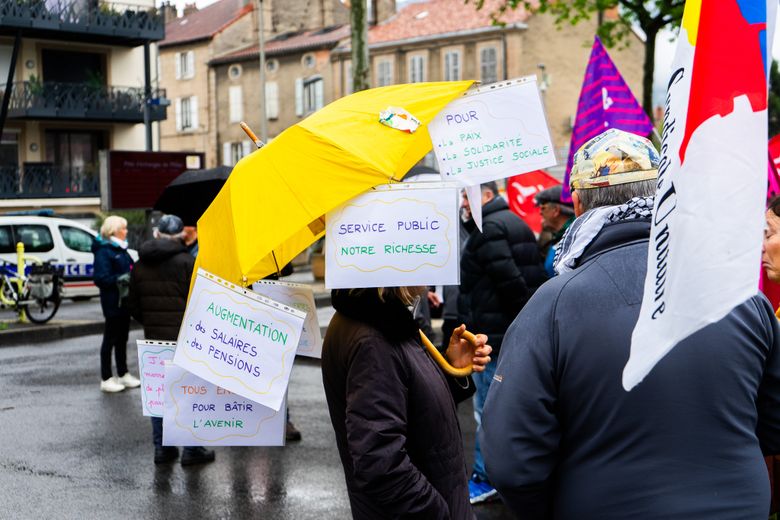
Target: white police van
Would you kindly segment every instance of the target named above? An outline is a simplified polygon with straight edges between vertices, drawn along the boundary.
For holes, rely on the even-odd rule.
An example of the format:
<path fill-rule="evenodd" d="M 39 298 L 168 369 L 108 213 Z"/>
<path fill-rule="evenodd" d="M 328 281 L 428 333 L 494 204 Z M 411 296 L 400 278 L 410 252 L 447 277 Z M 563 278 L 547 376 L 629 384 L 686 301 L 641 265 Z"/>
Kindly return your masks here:
<path fill-rule="evenodd" d="M 62 218 L 28 215 L 0 216 L 0 260 L 17 264 L 16 244 L 21 241 L 25 247 L 25 253 L 44 261 L 51 260 L 54 264 L 63 268 L 64 282 L 63 297 L 81 299 L 96 296 L 100 293 L 92 280 L 93 272 L 93 254 L 91 250 L 93 240 L 97 233 L 91 229 L 73 220 Z M 135 261 L 138 257 L 136 251 L 128 250 Z"/>

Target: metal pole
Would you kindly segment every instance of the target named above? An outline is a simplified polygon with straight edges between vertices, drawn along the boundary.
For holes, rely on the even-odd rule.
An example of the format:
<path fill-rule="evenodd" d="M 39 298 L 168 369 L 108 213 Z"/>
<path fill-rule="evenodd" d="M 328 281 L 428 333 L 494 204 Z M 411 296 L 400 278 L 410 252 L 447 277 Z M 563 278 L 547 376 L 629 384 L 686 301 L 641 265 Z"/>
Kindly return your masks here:
<path fill-rule="evenodd" d="M 152 151 L 153 147 L 152 142 L 152 129 L 150 117 L 151 84 L 150 57 L 150 49 L 149 44 L 147 41 L 144 45 L 144 64 L 145 68 L 144 75 L 144 104 L 143 108 L 144 112 L 144 122 L 146 134 L 146 151 Z"/>
<path fill-rule="evenodd" d="M 265 57 L 264 42 L 264 7 L 263 0 L 258 0 L 259 8 L 259 25 L 258 29 L 259 43 L 259 76 L 261 100 L 260 119 L 260 139 L 265 144 L 268 140 L 267 116 L 266 99 Z"/>
<path fill-rule="evenodd" d="M 4 128 L 10 101 L 10 99 L 13 88 L 13 82 L 17 59 L 21 38 L 21 32 L 17 30 L 15 38 L 13 50 L 6 82 L 6 86 L 2 102 L 2 107 L 0 110 L 0 136 Z"/>

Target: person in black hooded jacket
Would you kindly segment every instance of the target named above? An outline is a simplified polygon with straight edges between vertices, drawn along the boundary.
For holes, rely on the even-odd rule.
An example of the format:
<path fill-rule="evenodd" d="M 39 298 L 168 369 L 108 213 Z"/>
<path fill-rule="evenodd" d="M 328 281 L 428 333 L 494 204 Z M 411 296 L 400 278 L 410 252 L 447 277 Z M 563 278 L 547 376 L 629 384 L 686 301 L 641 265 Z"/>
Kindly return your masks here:
<path fill-rule="evenodd" d="M 459 321 L 487 335 L 494 352 L 493 359 L 497 361 L 506 330 L 535 291 L 547 278 L 534 234 L 525 222 L 510 210 L 507 203 L 498 193 L 496 182 L 482 184 L 481 197 L 483 221 L 481 233 L 471 219 L 469 203 L 464 192 L 463 205 L 471 232 L 463 248 L 461 258 L 461 280 L 458 304 Z M 475 445 L 474 464 L 469 490 L 471 502 L 476 503 L 496 497 L 497 491 L 490 485 L 484 465 L 478 440 Z M 479 428 L 483 406 L 498 362 L 494 361 L 487 366 L 485 371 L 475 375 L 476 393 L 474 397 L 474 414 Z"/>
<path fill-rule="evenodd" d="M 184 240 L 184 227 L 181 219 L 174 215 L 165 215 L 159 221 L 154 233 L 156 239 L 145 242 L 139 250 L 139 260 L 132 271 L 130 283 L 129 304 L 131 315 L 143 325 L 145 339 L 176 341 L 186 307 L 190 281 L 194 267 L 194 257 L 189 253 Z M 155 450 L 154 460 L 156 464 L 174 461 L 178 456 L 178 449 L 173 446 L 162 446 L 163 431 L 162 419 L 158 417 L 151 417 Z M 214 452 L 200 447 L 186 447 L 183 452 L 181 460 L 182 466 L 214 461 Z"/>
<path fill-rule="evenodd" d="M 339 452 L 344 469 L 352 513 L 355 519 L 373 520 L 407 518 L 470 520 L 474 518 L 468 499 L 467 478 L 460 431 L 454 401 L 464 399 L 474 392 L 469 379 L 455 379 L 444 374 L 421 345 L 418 327 L 408 306 L 414 297 L 412 288 L 398 288 L 345 289 L 332 291 L 332 304 L 337 311 L 330 323 L 323 343 L 322 364 L 323 383 Z M 475 372 L 483 371 L 491 350 L 484 335 L 477 335 L 478 345 L 476 350 L 459 337 L 466 327 L 462 325 L 452 334 L 446 353 L 450 363 L 457 367 L 472 365 Z"/>

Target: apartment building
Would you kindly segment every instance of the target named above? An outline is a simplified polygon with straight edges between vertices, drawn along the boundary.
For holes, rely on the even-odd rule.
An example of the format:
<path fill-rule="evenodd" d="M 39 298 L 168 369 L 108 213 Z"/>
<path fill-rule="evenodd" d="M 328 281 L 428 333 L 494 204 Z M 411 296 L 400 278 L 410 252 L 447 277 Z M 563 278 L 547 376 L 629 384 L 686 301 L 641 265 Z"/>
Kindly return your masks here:
<path fill-rule="evenodd" d="M 503 2 L 499 0 L 485 0 L 482 10 L 476 10 L 473 2 L 466 4 L 461 0 L 430 0 L 406 5 L 394 17 L 369 28 L 370 73 L 372 86 L 418 82 L 475 79 L 485 84 L 532 74 L 537 74 L 545 104 L 548 122 L 559 160 L 565 162 L 580 90 L 597 22 L 585 20 L 574 26 L 556 27 L 551 16 L 531 13 L 521 8 L 506 11 L 501 17 L 501 25 L 494 24 L 490 16 Z M 628 47 L 609 52 L 635 95 L 640 99 L 644 45 L 639 37 L 632 35 Z M 350 42 L 347 37 L 332 52 L 333 98 L 350 93 L 352 88 Z"/>
<path fill-rule="evenodd" d="M 8 109 L 0 140 L 0 210 L 25 209 L 44 206 L 63 213 L 79 213 L 97 211 L 100 205 L 98 154 L 102 149 L 143 150 L 156 142 L 155 123 L 166 119 L 165 91 L 155 87 L 156 73 L 154 65 L 155 42 L 164 39 L 164 17 L 151 0 L 138 0 L 137 5 L 101 0 L 49 0 L 45 2 L 20 0 L 0 3 L 0 76 L 4 85 L 10 76 L 10 82 L 1 94 L 8 95 Z"/>
<path fill-rule="evenodd" d="M 238 122 L 245 120 L 258 132 L 260 127 L 260 108 L 265 101 L 271 137 L 296 121 L 303 115 L 326 103 L 324 83 L 329 82 L 329 50 L 349 32 L 344 29 L 349 17 L 349 9 L 338 0 L 263 0 L 262 5 L 267 57 L 266 70 L 268 80 L 265 95 L 259 90 L 259 19 L 256 2 L 246 0 L 220 0 L 202 9 L 185 13 L 183 17 L 170 20 L 166 27 L 166 38 L 160 45 L 161 80 L 173 104 L 175 117 L 162 124 L 161 147 L 168 151 L 205 151 L 207 167 L 223 164 L 232 165 L 252 150 L 253 145 L 239 128 Z M 307 105 L 299 110 L 290 105 L 287 93 L 295 91 L 297 78 L 301 78 L 300 93 L 307 96 Z"/>

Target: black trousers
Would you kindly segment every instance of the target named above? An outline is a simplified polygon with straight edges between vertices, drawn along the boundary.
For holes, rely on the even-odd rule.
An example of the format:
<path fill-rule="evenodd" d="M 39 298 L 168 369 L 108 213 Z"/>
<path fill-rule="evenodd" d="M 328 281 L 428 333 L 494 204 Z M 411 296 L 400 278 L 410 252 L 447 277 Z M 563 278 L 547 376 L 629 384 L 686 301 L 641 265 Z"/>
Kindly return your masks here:
<path fill-rule="evenodd" d="M 106 380 L 112 377 L 111 362 L 111 352 L 114 351 L 117 373 L 120 377 L 127 373 L 126 351 L 130 322 L 130 315 L 125 316 L 111 317 L 106 318 L 103 338 L 100 355 L 101 363 L 101 376 L 102 380 Z"/>

